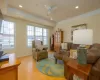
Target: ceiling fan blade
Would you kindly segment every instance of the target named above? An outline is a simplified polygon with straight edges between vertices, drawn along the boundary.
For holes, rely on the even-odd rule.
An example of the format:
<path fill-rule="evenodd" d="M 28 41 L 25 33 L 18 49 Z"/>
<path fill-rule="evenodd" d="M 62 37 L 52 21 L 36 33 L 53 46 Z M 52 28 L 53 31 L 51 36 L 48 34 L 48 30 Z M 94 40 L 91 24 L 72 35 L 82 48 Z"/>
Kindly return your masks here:
<path fill-rule="evenodd" d="M 57 6 L 54 6 L 53 5 L 52 10 L 56 10 L 57 8 Z"/>
<path fill-rule="evenodd" d="M 56 7 L 58 6 L 50 6 L 44 5 L 47 10 L 48 10 L 47 15 L 49 16 L 51 13 L 53 11 L 58 8 Z"/>
<path fill-rule="evenodd" d="M 44 6 L 48 11 L 49 6 L 45 5 Z"/>

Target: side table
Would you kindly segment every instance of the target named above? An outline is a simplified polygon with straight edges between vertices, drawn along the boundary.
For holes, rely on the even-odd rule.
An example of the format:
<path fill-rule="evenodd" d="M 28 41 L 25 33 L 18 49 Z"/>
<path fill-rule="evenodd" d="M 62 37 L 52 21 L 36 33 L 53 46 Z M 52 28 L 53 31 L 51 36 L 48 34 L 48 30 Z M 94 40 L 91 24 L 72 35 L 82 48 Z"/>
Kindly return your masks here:
<path fill-rule="evenodd" d="M 72 79 L 74 74 L 83 79 L 84 80 L 88 80 L 88 78 L 92 65 L 88 64 L 86 65 L 82 65 L 78 64 L 77 60 L 72 59 L 68 61 L 69 62 L 64 63 L 64 67 L 67 67 L 67 80 L 74 80 Z M 65 76 L 66 76 L 66 75 L 65 74 Z"/>
<path fill-rule="evenodd" d="M 0 80 L 18 80 L 18 66 L 22 63 L 17 59 L 16 58 L 14 53 L 10 54 L 8 54 L 9 58 L 9 60 L 7 61 L 0 62 L 1 63 L 0 68 Z"/>

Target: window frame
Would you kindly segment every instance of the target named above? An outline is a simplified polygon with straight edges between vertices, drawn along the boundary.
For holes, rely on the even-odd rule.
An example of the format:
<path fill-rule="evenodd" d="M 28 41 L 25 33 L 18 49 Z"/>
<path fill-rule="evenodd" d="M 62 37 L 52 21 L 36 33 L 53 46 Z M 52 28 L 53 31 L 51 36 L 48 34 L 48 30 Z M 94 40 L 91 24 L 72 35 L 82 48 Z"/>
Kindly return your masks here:
<path fill-rule="evenodd" d="M 31 25 L 28 25 L 26 26 L 27 32 L 28 33 L 28 28 L 27 27 L 30 26 L 34 27 L 34 36 L 34 40 L 36 40 L 36 37 L 42 37 L 43 45 L 45 46 L 49 45 L 48 44 L 48 33 L 47 34 L 48 30 L 49 29 L 45 28 Z M 36 27 L 38 28 L 42 28 L 42 35 L 40 36 L 36 36 L 36 32 L 35 31 L 36 31 Z M 46 31 L 47 35 L 47 36 L 45 36 L 43 34 L 43 29 L 46 29 L 47 33 Z M 47 41 L 46 43 L 47 43 L 46 45 L 44 45 L 44 37 L 46 37 Z M 27 45 L 29 48 L 33 46 L 28 46 L 28 34 L 27 36 Z"/>
<path fill-rule="evenodd" d="M 15 42 L 17 41 L 15 40 L 15 32 L 16 32 L 15 22 L 12 21 L 9 21 L 9 20 L 2 20 L 2 26 L 3 26 L 3 21 L 9 22 L 9 23 L 11 22 L 11 23 L 13 23 L 14 26 L 13 27 L 14 32 L 12 36 L 14 40 L 14 43 L 13 44 L 14 44 L 13 47 L 4 47 L 4 48 L 2 47 L 2 50 L 9 50 L 9 49 L 14 49 L 15 48 Z M 0 33 L 0 35 L 4 36 L 4 35 L 8 35 L 9 38 L 10 38 L 10 34 L 4 34 L 4 32 L 3 33 Z M 9 44 L 10 44 L 10 41 L 9 41 Z M 10 46 L 10 45 L 7 45 Z M 4 29 L 4 28 L 3 29 Z M 9 39 L 10 40 L 10 39 Z"/>
<path fill-rule="evenodd" d="M 42 28 L 42 38 L 43 36 L 42 41 L 44 42 L 44 37 L 46 37 L 47 39 L 46 43 L 48 44 L 48 31 L 46 28 Z M 44 36 L 43 31 L 44 33 L 43 29 L 46 29 L 46 36 Z M 47 46 L 46 44 L 45 46 Z M 43 44 L 44 44 L 45 43 L 43 43 Z"/>
<path fill-rule="evenodd" d="M 27 46 L 30 47 L 32 47 L 28 45 L 28 28 L 29 26 L 33 27 L 35 27 L 31 25 L 27 25 L 26 29 L 27 35 Z M 35 35 L 34 33 L 33 37 Z M 35 28 L 34 29 L 35 31 Z M 35 40 L 35 37 L 34 38 Z"/>

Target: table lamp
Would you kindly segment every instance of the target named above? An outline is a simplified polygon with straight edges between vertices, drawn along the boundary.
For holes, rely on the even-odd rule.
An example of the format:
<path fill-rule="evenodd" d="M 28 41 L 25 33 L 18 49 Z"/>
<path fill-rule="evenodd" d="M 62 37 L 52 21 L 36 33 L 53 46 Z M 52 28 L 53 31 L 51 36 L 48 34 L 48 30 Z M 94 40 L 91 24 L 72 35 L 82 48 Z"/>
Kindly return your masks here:
<path fill-rule="evenodd" d="M 82 65 L 87 64 L 87 50 L 86 45 L 92 45 L 93 41 L 93 31 L 90 29 L 83 29 L 81 30 L 75 30 L 73 33 L 73 44 L 80 44 L 80 45 L 77 50 L 78 55 L 77 53 L 78 57 L 77 58 L 79 64 L 84 64 Z"/>

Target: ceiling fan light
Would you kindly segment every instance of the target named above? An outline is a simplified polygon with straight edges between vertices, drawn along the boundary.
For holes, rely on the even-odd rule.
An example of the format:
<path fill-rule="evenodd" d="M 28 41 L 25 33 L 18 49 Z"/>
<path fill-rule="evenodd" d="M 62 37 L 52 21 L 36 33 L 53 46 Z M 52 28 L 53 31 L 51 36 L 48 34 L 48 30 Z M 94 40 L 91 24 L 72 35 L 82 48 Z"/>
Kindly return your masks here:
<path fill-rule="evenodd" d="M 80 7 L 78 6 L 74 7 L 77 9 Z"/>
<path fill-rule="evenodd" d="M 53 20 L 52 16 L 50 19 L 51 20 Z"/>
<path fill-rule="evenodd" d="M 20 5 L 18 6 L 21 8 L 24 6 Z"/>

